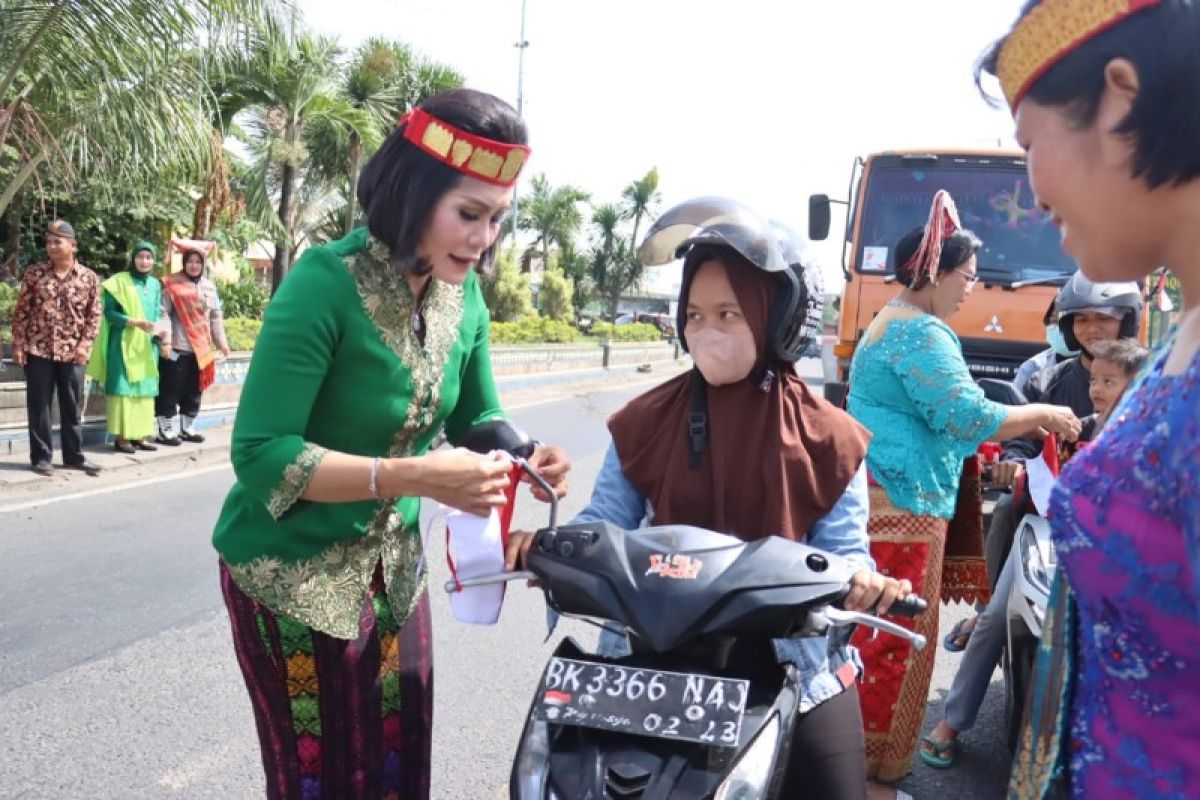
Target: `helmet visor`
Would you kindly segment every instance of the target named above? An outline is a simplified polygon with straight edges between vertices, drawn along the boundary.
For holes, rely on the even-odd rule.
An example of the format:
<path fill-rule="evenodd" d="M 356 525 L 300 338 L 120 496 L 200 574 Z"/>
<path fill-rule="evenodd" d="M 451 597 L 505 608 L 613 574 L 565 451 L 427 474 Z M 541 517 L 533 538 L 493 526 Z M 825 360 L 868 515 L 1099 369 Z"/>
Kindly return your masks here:
<path fill-rule="evenodd" d="M 663 265 L 683 256 L 689 247 L 706 243 L 731 247 L 752 263 L 767 272 L 781 272 L 788 269 L 788 262 L 779 241 L 777 229 L 767 220 L 736 201 L 718 197 L 706 197 L 687 201 L 664 212 L 649 230 L 639 250 L 639 257 L 646 266 Z"/>

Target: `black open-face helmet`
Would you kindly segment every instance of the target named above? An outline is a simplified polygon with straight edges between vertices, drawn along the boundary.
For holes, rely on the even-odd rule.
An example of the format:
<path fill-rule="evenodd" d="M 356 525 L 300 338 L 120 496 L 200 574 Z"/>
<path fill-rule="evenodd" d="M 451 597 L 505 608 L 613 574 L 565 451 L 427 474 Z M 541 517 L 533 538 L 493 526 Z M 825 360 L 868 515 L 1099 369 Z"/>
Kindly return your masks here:
<path fill-rule="evenodd" d="M 1074 313 L 1086 311 L 1100 312 L 1121 320 L 1119 338 L 1133 338 L 1137 336 L 1143 304 L 1140 288 L 1136 282 L 1096 283 L 1087 278 L 1081 271 L 1077 271 L 1060 290 L 1055 301 L 1055 308 L 1059 315 L 1058 324 L 1068 348 L 1073 351 L 1084 350 L 1074 333 Z"/>
<path fill-rule="evenodd" d="M 819 267 L 806 254 L 806 241 L 790 228 L 776 221 L 763 218 L 739 202 L 719 197 L 705 197 L 686 201 L 664 212 L 649 230 L 639 250 L 639 256 L 645 266 L 663 265 L 677 259 L 685 259 L 693 248 L 705 245 L 730 247 L 755 266 L 771 275 L 778 286 L 768 319 L 767 344 L 774 359 L 786 363 L 795 362 L 819 334 L 824 300 L 823 283 Z M 677 328 L 681 344 L 686 351 L 686 304 L 681 296 L 677 316 Z M 684 274 L 683 295 L 687 292 L 690 275 Z"/>

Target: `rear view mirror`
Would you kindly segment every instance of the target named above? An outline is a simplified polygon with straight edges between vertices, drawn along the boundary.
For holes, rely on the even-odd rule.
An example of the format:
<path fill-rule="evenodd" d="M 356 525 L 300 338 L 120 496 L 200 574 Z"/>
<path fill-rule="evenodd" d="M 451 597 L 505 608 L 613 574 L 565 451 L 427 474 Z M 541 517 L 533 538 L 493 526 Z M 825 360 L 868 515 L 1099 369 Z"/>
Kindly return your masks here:
<path fill-rule="evenodd" d="M 831 221 L 831 201 L 827 194 L 815 194 L 809 196 L 809 208 L 808 239 L 815 241 L 822 241 L 828 237 Z"/>
<path fill-rule="evenodd" d="M 482 423 L 468 430 L 457 444 L 460 446 L 478 453 L 484 454 L 494 451 L 504 451 L 517 458 L 526 459 L 532 455 L 536 445 L 528 435 L 509 420 L 499 419 Z"/>

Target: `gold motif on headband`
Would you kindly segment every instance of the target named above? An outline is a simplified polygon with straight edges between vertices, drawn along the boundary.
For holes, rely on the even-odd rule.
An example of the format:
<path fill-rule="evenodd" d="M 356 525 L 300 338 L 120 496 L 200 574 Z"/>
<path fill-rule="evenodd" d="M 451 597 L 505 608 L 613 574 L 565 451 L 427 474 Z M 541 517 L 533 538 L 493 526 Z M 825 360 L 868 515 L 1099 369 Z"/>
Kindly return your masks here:
<path fill-rule="evenodd" d="M 508 154 L 500 170 L 499 179 L 506 183 L 512 182 L 517 176 L 525 163 L 527 154 L 522 150 L 511 150 Z"/>
<path fill-rule="evenodd" d="M 461 168 L 463 164 L 471 155 L 475 148 L 472 144 L 464 140 L 459 139 L 454 142 L 450 152 L 450 159 L 456 168 Z"/>
<path fill-rule="evenodd" d="M 467 169 L 487 178 L 497 179 L 504 160 L 500 155 L 480 148 L 476 148 L 467 165 Z"/>
<path fill-rule="evenodd" d="M 1137 12 L 1160 4 L 1161 0 L 1044 0 L 1019 22 L 1008 37 L 998 58 L 997 73 L 1004 95 L 1013 113 L 1028 90 L 1044 73 L 1084 43 Z"/>
<path fill-rule="evenodd" d="M 444 158 L 448 156 L 452 145 L 455 140 L 453 134 L 446 128 L 435 122 L 430 122 L 423 135 L 422 141 L 424 145 Z"/>
<path fill-rule="evenodd" d="M 503 142 L 472 134 L 417 108 L 406 113 L 397 123 L 403 130 L 404 137 L 425 152 L 461 172 L 489 182 L 505 186 L 512 186 L 529 156 L 530 149 L 527 145 Z"/>

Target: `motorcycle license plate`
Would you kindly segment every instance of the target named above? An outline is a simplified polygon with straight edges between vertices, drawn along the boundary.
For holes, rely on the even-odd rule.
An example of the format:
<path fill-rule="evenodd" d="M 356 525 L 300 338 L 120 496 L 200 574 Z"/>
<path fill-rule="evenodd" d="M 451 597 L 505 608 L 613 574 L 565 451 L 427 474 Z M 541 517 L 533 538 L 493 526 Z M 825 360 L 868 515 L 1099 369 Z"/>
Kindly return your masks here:
<path fill-rule="evenodd" d="M 545 673 L 534 710 L 537 718 L 556 724 L 581 726 L 632 734 L 683 740 L 718 746 L 735 746 L 739 743 L 750 681 L 595 663 L 552 657 Z"/>

